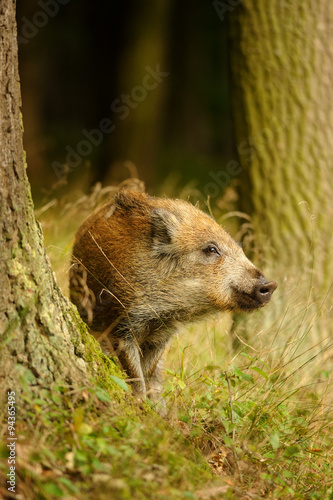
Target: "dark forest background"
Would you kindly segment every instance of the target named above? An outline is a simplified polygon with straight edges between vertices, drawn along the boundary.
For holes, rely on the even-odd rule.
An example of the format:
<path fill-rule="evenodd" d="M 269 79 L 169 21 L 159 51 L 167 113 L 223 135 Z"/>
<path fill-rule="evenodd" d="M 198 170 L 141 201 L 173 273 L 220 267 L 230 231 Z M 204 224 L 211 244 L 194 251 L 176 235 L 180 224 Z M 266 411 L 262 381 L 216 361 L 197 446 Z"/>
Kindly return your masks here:
<path fill-rule="evenodd" d="M 80 155 L 81 162 L 75 156 L 67 176 L 68 186 L 88 186 L 98 181 L 105 183 L 118 183 L 130 175 L 124 162 L 129 161 L 136 165 L 140 176 L 150 190 L 169 177 L 181 185 L 195 178 L 201 185 L 211 181 L 209 172 L 221 170 L 227 162 L 234 158 L 228 63 L 228 19 L 218 13 L 213 3 L 197 0 L 177 2 L 173 0 L 126 2 L 116 1 L 95 3 L 87 0 L 24 0 L 20 0 L 17 7 L 20 70 L 24 124 L 24 146 L 27 153 L 28 173 L 36 201 L 63 176 L 58 164 L 65 165 L 68 151 L 76 151 L 80 141 L 88 139 L 83 132 L 98 129 L 102 119 L 112 120 L 114 128 L 111 133 L 103 134 L 103 138 L 98 145 L 92 145 L 90 154 Z M 126 115 L 111 110 L 112 103 L 141 85 L 147 73 L 146 66 L 169 74 L 155 88 L 144 93 L 134 90 L 138 100 Z"/>

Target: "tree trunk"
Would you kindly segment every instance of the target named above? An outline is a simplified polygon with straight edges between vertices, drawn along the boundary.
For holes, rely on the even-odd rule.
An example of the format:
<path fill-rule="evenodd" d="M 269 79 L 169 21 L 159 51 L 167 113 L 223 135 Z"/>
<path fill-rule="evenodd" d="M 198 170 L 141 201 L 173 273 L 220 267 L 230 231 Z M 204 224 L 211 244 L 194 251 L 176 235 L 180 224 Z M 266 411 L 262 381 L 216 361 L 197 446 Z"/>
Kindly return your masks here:
<path fill-rule="evenodd" d="M 26 369 L 30 370 L 30 382 L 35 386 L 48 385 L 54 381 L 70 382 L 86 381 L 86 366 L 83 356 L 84 349 L 78 331 L 80 324 L 72 306 L 64 297 L 57 285 L 44 249 L 42 232 L 39 224 L 35 221 L 22 144 L 22 126 L 20 112 L 21 101 L 18 70 L 17 39 L 15 13 L 15 0 L 1 0 L 0 9 L 1 36 L 0 41 L 0 173 L 0 275 L 1 288 L 0 303 L 0 386 L 5 393 L 9 389 L 18 391 L 18 376 L 24 375 Z"/>
<path fill-rule="evenodd" d="M 252 215 L 258 248 L 264 251 L 270 279 L 280 280 L 281 304 L 285 307 L 286 300 L 282 299 L 282 294 L 291 290 L 301 276 L 307 276 L 307 281 L 303 283 L 306 294 L 313 287 L 313 301 L 319 300 L 320 305 L 332 283 L 333 273 L 333 261 L 329 254 L 333 241 L 332 223 L 333 213 L 332 199 L 333 195 L 332 175 L 333 153 L 332 145 L 333 129 L 333 103 L 332 99 L 333 81 L 333 4 L 328 0 L 315 1 L 309 0 L 243 0 L 233 11 L 230 17 L 232 84 L 234 95 L 234 114 L 239 156 L 243 171 L 240 177 L 242 209 Z"/>

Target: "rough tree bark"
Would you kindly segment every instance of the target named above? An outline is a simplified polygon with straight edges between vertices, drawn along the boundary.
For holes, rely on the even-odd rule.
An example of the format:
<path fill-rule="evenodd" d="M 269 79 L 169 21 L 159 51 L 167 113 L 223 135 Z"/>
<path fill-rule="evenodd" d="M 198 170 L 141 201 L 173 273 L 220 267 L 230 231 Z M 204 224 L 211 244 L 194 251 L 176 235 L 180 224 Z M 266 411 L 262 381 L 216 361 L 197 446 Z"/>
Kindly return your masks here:
<path fill-rule="evenodd" d="M 309 0 L 243 0 L 233 11 L 230 17 L 231 57 L 234 97 L 234 112 L 238 150 L 243 171 L 240 177 L 242 209 L 252 214 L 259 248 L 265 248 L 268 266 L 280 272 L 286 280 L 286 287 L 281 283 L 280 291 L 291 289 L 291 280 L 297 281 L 304 265 L 315 294 L 313 299 L 322 299 L 331 285 L 333 276 L 333 261 L 329 254 L 333 241 L 332 223 L 333 211 L 332 199 L 333 193 L 332 175 L 333 155 L 332 141 L 333 133 L 333 103 L 332 99 L 333 81 L 333 4 L 328 0 L 313 1 Z M 270 273 L 273 280 L 278 278 Z M 316 216 L 313 221 L 310 214 Z"/>
<path fill-rule="evenodd" d="M 0 0 L 0 128 L 0 281 L 1 285 L 0 304 L 0 385 L 2 398 L 9 387 L 16 389 L 18 382 L 18 377 L 27 367 L 34 376 L 33 385 L 49 385 L 54 381 L 72 383 L 86 381 L 86 366 L 83 356 L 83 348 L 78 330 L 80 324 L 70 303 L 65 299 L 57 285 L 44 249 L 42 232 L 39 224 L 35 220 L 22 143 L 22 126 L 20 112 L 21 101 L 18 68 L 17 41 L 15 14 L 15 0 Z"/>

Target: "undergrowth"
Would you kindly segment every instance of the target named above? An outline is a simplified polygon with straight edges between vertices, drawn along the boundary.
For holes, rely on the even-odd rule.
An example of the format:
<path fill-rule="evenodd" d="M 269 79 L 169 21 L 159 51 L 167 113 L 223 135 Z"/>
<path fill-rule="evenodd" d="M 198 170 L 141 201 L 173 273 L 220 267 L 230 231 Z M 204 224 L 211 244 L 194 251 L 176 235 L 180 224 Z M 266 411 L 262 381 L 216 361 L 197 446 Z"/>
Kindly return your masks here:
<path fill-rule="evenodd" d="M 16 495 L 6 493 L 5 483 L 1 491 L 5 498 L 48 500 L 56 498 L 71 499 L 128 499 L 134 497 L 140 499 L 154 498 L 164 500 L 171 498 L 197 498 L 193 491 L 210 478 L 209 469 L 200 454 L 185 439 L 180 433 L 171 428 L 154 412 L 147 407 L 139 411 L 130 400 L 122 403 L 111 398 L 104 387 L 66 387 L 55 384 L 50 390 L 46 389 L 34 398 L 28 385 L 30 375 L 26 370 L 21 379 L 23 391 L 19 399 L 16 434 L 17 442 Z M 0 477 L 4 482 L 8 467 L 6 460 L 8 456 L 6 428 L 1 431 L 1 449 Z"/>
<path fill-rule="evenodd" d="M 287 374 L 265 363 L 259 356 L 252 357 L 241 351 L 237 364 L 229 365 L 226 370 L 214 365 L 208 366 L 189 377 L 184 369 L 177 372 L 168 370 L 169 375 L 166 387 L 166 394 L 172 401 L 172 407 L 176 408 L 173 417 L 184 434 L 201 450 L 216 473 L 231 478 L 232 483 L 247 492 L 248 498 L 266 498 L 333 499 L 333 461 L 332 374 L 325 370 L 314 372 L 315 384 L 303 385 L 301 378 L 297 377 L 289 384 L 282 383 Z"/>

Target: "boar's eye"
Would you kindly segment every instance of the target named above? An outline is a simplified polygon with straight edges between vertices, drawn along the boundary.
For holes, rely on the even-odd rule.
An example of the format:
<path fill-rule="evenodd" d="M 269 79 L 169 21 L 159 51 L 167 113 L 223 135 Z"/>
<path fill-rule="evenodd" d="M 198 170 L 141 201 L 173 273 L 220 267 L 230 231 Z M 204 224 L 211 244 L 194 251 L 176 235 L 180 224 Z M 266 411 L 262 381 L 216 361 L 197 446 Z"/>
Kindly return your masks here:
<path fill-rule="evenodd" d="M 219 251 L 217 249 L 215 245 L 208 245 L 204 250 L 204 251 L 207 255 L 211 255 L 215 254 L 219 255 Z"/>

